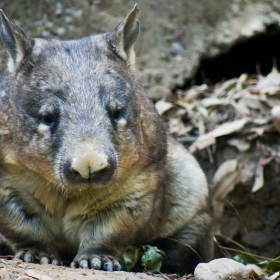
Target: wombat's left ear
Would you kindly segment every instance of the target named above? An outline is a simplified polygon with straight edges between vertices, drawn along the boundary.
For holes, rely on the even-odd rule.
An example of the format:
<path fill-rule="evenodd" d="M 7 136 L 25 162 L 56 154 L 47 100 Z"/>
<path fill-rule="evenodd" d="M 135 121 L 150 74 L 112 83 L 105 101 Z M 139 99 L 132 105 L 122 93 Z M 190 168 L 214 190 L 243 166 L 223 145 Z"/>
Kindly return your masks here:
<path fill-rule="evenodd" d="M 131 12 L 127 16 L 116 28 L 111 34 L 110 42 L 118 55 L 125 60 L 130 67 L 134 70 L 135 64 L 135 59 L 134 44 L 137 38 L 139 31 L 138 11 L 140 11 L 136 3 Z"/>
<path fill-rule="evenodd" d="M 1 37 L 5 47 L 9 54 L 10 55 L 10 59 L 8 65 L 9 70 L 12 71 L 16 68 L 25 55 L 28 49 L 32 46 L 32 42 L 30 38 L 28 38 L 22 30 L 11 22 L 9 20 L 4 13 L 3 10 L 0 10 L 0 16 L 2 23 L 1 33 Z"/>

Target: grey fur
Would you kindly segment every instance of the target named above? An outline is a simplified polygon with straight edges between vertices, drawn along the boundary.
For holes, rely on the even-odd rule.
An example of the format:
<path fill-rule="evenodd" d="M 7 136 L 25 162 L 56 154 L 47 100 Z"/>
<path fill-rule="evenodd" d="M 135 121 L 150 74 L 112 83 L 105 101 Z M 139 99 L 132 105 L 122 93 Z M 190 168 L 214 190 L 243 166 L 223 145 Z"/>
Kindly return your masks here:
<path fill-rule="evenodd" d="M 208 205 L 208 188 L 204 174 L 194 158 L 166 132 L 158 114 L 135 78 L 133 46 L 140 28 L 137 18 L 138 8 L 136 6 L 113 32 L 71 41 L 32 39 L 28 38 L 23 31 L 16 27 L 2 14 L 3 26 L 2 39 L 10 56 L 8 70 L 0 79 L 0 231 L 12 245 L 17 257 L 27 262 L 35 262 L 59 264 L 69 257 L 73 267 L 92 267 L 96 269 L 119 270 L 120 266 L 117 261 L 128 245 L 154 244 L 166 251 L 164 270 L 184 273 L 193 269 L 197 262 L 210 260 L 212 256 L 211 216 Z"/>

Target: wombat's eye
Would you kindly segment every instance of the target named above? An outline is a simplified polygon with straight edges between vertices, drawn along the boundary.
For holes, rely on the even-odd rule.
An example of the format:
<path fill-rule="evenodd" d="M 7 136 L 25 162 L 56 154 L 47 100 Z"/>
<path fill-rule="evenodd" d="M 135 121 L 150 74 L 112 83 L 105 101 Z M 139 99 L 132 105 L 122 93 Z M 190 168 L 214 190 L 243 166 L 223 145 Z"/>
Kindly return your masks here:
<path fill-rule="evenodd" d="M 116 108 L 112 113 L 112 117 L 116 120 L 118 120 L 122 117 L 123 113 L 123 109 L 121 108 Z"/>
<path fill-rule="evenodd" d="M 42 115 L 41 120 L 42 123 L 46 125 L 50 126 L 54 123 L 55 119 L 55 116 L 51 114 L 45 114 L 47 115 Z"/>
<path fill-rule="evenodd" d="M 121 104 L 117 104 L 117 102 L 112 102 L 107 108 L 109 114 L 111 118 L 115 120 L 116 121 L 120 119 L 124 114 L 124 108 Z"/>

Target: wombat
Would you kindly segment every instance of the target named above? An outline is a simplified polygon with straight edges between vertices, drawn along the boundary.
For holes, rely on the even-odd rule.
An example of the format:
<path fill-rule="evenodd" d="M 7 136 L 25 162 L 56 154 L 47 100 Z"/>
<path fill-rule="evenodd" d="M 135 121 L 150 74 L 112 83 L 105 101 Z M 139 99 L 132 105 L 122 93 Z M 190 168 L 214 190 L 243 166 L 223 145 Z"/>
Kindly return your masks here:
<path fill-rule="evenodd" d="M 1 12 L 2 26 L 1 34 L 4 45 L 9 55 L 8 70 L 0 79 L 0 232 L 11 244 L 17 258 L 27 262 L 60 264 L 70 259 L 72 267 L 101 269 L 109 271 L 120 270 L 119 258 L 129 245 L 152 244 L 165 251 L 163 271 L 184 273 L 192 270 L 199 261 L 210 261 L 212 254 L 212 221 L 208 205 L 208 189 L 205 175 L 192 155 L 165 131 L 165 127 L 152 103 L 146 95 L 135 77 L 135 60 L 134 45 L 139 31 L 138 8 L 136 4 L 133 9 L 114 31 L 71 41 L 48 39 L 30 38 Z"/>

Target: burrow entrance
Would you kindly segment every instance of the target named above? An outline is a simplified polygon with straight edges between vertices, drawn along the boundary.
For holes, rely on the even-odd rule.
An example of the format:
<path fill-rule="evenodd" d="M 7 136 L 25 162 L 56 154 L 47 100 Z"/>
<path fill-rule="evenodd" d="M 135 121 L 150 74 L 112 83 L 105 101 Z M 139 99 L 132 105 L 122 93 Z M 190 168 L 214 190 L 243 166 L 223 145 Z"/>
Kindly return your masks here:
<path fill-rule="evenodd" d="M 252 74 L 260 72 L 261 74 L 266 75 L 271 71 L 273 65 L 273 61 L 275 61 L 279 70 L 280 68 L 280 26 L 276 25 L 272 25 L 267 28 L 266 32 L 253 37 L 237 44 L 231 48 L 228 52 L 219 55 L 214 58 L 202 60 L 198 69 L 195 75 L 192 79 L 187 80 L 181 89 L 186 89 L 193 85 L 199 85 L 204 83 L 211 84 L 215 84 L 220 81 L 238 77 L 244 73 Z"/>

